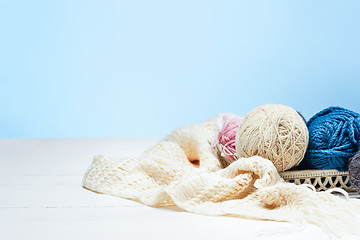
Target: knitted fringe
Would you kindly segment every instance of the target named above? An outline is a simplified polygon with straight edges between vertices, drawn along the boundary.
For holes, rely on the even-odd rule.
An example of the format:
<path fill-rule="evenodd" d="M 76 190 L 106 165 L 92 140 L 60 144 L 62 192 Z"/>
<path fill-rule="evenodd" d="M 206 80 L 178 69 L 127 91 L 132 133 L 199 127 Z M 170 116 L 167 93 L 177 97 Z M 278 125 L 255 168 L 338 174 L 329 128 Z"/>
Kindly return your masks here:
<path fill-rule="evenodd" d="M 344 199 L 327 192 L 318 193 L 307 187 L 283 182 L 272 163 L 268 160 L 258 157 L 241 159 L 224 169 L 214 172 L 196 170 L 186 175 L 184 171 L 168 184 L 160 184 L 165 182 L 170 173 L 174 173 L 174 170 L 147 160 L 130 159 L 114 162 L 99 155 L 95 160 L 85 176 L 83 185 L 87 188 L 97 192 L 104 193 L 120 197 L 138 200 L 150 206 L 160 207 L 164 206 L 175 205 L 187 211 L 205 215 L 225 215 L 256 219 L 293 222 L 298 223 L 308 222 L 319 226 L 328 232 L 338 235 L 345 233 L 358 233 L 360 210 L 360 204 L 358 200 Z M 157 172 L 161 175 L 156 176 L 148 173 Z"/>

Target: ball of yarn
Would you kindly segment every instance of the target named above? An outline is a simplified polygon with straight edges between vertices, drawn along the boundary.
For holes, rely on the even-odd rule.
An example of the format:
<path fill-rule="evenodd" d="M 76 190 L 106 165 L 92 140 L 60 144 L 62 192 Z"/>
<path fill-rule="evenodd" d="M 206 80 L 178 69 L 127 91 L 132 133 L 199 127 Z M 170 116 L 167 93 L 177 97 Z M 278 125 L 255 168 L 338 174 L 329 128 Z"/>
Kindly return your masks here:
<path fill-rule="evenodd" d="M 223 115 L 221 126 L 217 134 L 217 139 L 218 143 L 222 145 L 221 150 L 224 156 L 228 159 L 232 161 L 233 161 L 237 160 L 234 158 L 236 152 L 235 143 L 235 139 L 237 131 L 239 125 L 242 120 L 242 118 L 235 116 Z"/>
<path fill-rule="evenodd" d="M 250 111 L 240 125 L 238 131 L 236 138 L 236 156 L 239 158 L 243 157 L 260 156 L 272 161 L 279 173 L 280 172 L 287 170 L 299 164 L 303 158 L 308 144 L 308 131 L 305 123 L 301 116 L 292 108 L 284 105 L 272 104 L 269 104 L 260 106 Z"/>
<path fill-rule="evenodd" d="M 339 107 L 331 107 L 321 111 L 315 115 L 306 123 L 309 130 L 309 145 L 304 159 L 300 165 L 300 169 L 336 169 L 339 171 L 348 171 L 348 160 L 359 150 L 360 130 L 360 115 L 352 111 Z"/>
<path fill-rule="evenodd" d="M 349 169 L 350 181 L 352 185 L 356 190 L 359 194 L 360 192 L 360 151 L 358 151 L 351 159 L 350 157 L 348 168 Z"/>

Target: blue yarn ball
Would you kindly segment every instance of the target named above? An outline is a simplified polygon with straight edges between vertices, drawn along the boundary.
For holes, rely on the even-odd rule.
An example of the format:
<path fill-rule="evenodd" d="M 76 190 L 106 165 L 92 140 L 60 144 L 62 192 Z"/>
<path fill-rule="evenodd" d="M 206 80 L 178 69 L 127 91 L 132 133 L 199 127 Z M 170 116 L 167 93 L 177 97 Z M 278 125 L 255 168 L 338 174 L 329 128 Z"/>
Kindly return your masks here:
<path fill-rule="evenodd" d="M 359 150 L 360 136 L 360 114 L 354 112 L 340 107 L 331 107 L 321 111 L 315 115 L 306 123 L 309 131 L 309 143 L 307 151 L 304 158 L 300 164 L 300 169 L 336 169 L 339 171 L 348 171 L 348 160 Z"/>

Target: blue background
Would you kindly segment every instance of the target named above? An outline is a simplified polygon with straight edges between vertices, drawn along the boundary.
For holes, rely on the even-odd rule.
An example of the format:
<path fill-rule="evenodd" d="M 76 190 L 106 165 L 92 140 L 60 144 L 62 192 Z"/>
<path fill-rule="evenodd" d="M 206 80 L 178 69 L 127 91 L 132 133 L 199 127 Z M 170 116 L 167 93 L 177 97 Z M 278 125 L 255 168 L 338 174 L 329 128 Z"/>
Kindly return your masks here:
<path fill-rule="evenodd" d="M 254 107 L 268 103 L 282 103 L 293 107 L 303 113 L 307 119 L 327 106 L 340 106 L 360 112 L 360 1 L 166 1 L 77 1 L 73 0 L 51 1 L 1 1 L 0 3 L 0 79 L 1 83 L 0 106 L 0 138 L 29 137 L 140 137 L 163 136 L 175 128 L 205 120 L 220 112 L 232 112 L 243 116 Z"/>

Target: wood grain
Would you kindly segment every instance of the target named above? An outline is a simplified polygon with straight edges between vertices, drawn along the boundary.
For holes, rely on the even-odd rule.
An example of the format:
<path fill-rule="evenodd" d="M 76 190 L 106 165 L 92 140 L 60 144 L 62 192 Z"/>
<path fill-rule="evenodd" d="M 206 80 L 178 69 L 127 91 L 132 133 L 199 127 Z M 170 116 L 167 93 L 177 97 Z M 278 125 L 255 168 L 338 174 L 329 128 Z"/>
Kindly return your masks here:
<path fill-rule="evenodd" d="M 98 239 L 208 239 L 306 239 L 328 239 L 328 235 L 315 226 L 306 224 L 298 225 L 280 222 L 262 221 L 228 217 L 215 217 L 193 214 L 174 208 L 154 208 L 146 206 L 137 202 L 106 195 L 98 194 L 84 189 L 81 185 L 82 178 L 85 171 L 90 164 L 93 156 L 100 153 L 115 158 L 139 155 L 148 147 L 158 142 L 158 138 L 151 139 L 20 139 L 0 140 L 0 225 L 1 239 Z"/>

